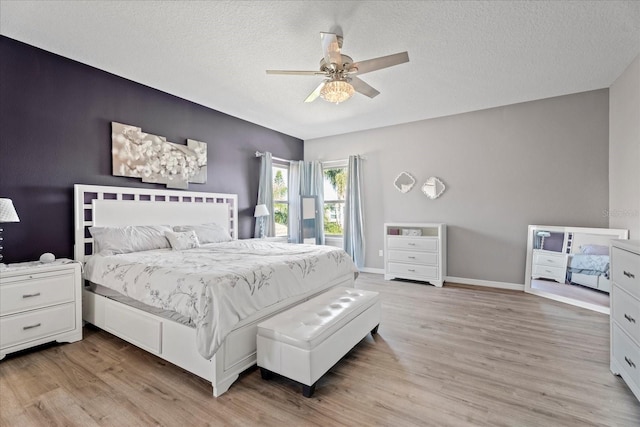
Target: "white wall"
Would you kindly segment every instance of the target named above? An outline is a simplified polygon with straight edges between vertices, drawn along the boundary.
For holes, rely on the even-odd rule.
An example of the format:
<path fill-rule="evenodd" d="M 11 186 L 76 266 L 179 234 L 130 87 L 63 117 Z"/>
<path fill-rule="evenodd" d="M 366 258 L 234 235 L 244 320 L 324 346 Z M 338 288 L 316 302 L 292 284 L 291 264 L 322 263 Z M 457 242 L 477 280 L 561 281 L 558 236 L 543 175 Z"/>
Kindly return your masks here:
<path fill-rule="evenodd" d="M 609 227 L 629 229 L 630 239 L 640 239 L 640 54 L 619 77 L 610 88 L 609 177 Z"/>
<path fill-rule="evenodd" d="M 609 112 L 608 89 L 598 90 L 372 130 L 304 141 L 305 160 L 331 160 L 344 158 L 353 153 L 367 156 L 363 166 L 366 248 L 365 267 L 383 269 L 383 260 L 377 253 L 383 246 L 383 222 L 443 222 L 448 224 L 448 276 L 520 284 L 524 283 L 527 224 L 608 227 L 606 213 L 609 206 L 608 183 L 608 128 Z M 440 199 L 429 200 L 420 192 L 420 186 L 431 175 L 440 177 L 448 188 Z M 416 187 L 404 195 L 393 187 L 394 178 L 402 171 L 410 172 L 417 180 Z M 377 98 L 370 102 L 382 102 Z"/>

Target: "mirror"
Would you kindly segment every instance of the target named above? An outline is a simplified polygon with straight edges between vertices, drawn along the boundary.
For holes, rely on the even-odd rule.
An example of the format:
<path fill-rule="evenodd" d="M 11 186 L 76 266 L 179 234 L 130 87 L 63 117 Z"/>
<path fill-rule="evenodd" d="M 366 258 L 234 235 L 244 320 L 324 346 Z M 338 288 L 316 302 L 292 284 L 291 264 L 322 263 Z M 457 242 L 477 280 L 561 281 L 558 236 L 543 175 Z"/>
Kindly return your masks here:
<path fill-rule="evenodd" d="M 525 292 L 608 314 L 609 310 L 609 295 L 611 284 L 609 279 L 610 241 L 614 239 L 628 239 L 628 230 L 614 229 L 550 226 L 529 225 L 528 231 L 526 269 L 525 278 Z"/>
<path fill-rule="evenodd" d="M 302 243 L 309 244 L 318 244 L 317 239 L 316 220 L 318 212 L 317 207 L 317 196 L 301 196 L 301 215 L 300 232 Z"/>
<path fill-rule="evenodd" d="M 443 193 L 445 189 L 445 185 L 439 178 L 435 177 L 429 177 L 422 187 L 422 192 L 430 199 L 435 199 L 439 197 Z"/>
<path fill-rule="evenodd" d="M 394 181 L 394 186 L 402 193 L 406 193 L 412 189 L 416 182 L 413 176 L 407 172 L 401 172 Z"/>

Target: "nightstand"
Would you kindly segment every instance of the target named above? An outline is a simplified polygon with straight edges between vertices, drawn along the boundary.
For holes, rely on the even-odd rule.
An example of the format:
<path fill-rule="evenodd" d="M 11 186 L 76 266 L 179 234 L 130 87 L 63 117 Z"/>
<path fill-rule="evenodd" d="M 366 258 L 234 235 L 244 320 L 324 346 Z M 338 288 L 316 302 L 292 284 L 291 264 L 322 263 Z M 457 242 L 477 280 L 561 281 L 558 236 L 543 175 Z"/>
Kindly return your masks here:
<path fill-rule="evenodd" d="M 532 278 L 543 278 L 552 280 L 564 284 L 566 280 L 566 274 L 568 259 L 568 255 L 563 253 L 538 249 L 534 249 L 533 252 Z"/>
<path fill-rule="evenodd" d="M 82 304 L 81 293 L 82 287 L 81 264 L 68 259 L 58 259 L 51 263 L 33 262 L 10 264 L 0 270 L 0 359 L 4 358 L 7 354 L 51 341 L 64 342 L 74 342 L 82 339 Z"/>

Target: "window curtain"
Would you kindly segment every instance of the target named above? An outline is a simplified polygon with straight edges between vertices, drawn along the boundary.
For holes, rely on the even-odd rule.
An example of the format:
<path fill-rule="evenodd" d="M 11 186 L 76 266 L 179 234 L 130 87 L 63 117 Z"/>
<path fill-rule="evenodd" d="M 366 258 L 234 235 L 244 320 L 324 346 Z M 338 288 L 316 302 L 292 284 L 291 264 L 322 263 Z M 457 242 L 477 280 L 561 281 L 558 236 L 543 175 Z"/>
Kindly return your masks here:
<path fill-rule="evenodd" d="M 300 196 L 315 196 L 317 209 L 316 218 L 316 227 L 315 231 L 317 244 L 325 244 L 323 212 L 324 212 L 324 187 L 323 172 L 321 163 L 317 161 L 309 162 L 299 161 L 297 162 L 291 162 L 289 172 L 289 225 L 290 241 L 294 243 L 302 243 L 302 237 L 300 231 L 301 205 Z"/>
<path fill-rule="evenodd" d="M 288 225 L 289 243 L 297 243 L 301 242 L 300 224 L 301 212 L 300 187 L 301 175 L 301 161 L 291 161 L 289 167 L 288 190 L 288 200 L 289 204 L 288 211 Z"/>
<path fill-rule="evenodd" d="M 274 205 L 273 204 L 273 183 L 272 160 L 272 153 L 266 151 L 261 158 L 260 177 L 257 204 L 265 204 L 269 212 L 269 216 L 263 217 L 264 235 L 267 237 L 271 237 L 275 235 Z M 256 218 L 254 233 L 255 238 L 260 236 L 260 222 L 261 218 Z"/>
<path fill-rule="evenodd" d="M 358 268 L 364 267 L 365 246 L 364 231 L 364 224 L 361 189 L 361 167 L 362 161 L 359 156 L 349 156 L 345 206 L 344 219 L 345 223 L 344 230 L 344 249 L 352 258 Z"/>

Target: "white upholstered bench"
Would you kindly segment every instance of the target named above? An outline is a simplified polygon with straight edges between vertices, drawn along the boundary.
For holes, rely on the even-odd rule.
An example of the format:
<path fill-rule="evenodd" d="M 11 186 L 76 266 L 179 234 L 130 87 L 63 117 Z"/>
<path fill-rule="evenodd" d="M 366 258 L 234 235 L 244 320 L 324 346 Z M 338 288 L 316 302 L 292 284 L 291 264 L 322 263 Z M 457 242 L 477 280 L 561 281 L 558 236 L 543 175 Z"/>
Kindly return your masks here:
<path fill-rule="evenodd" d="M 267 380 L 274 372 L 302 384 L 304 397 L 312 397 L 317 380 L 369 333 L 376 334 L 380 320 L 380 303 L 377 292 L 339 287 L 330 290 L 308 301 L 279 314 L 258 325 L 257 342 L 257 364 L 261 369 L 262 377 Z"/>

